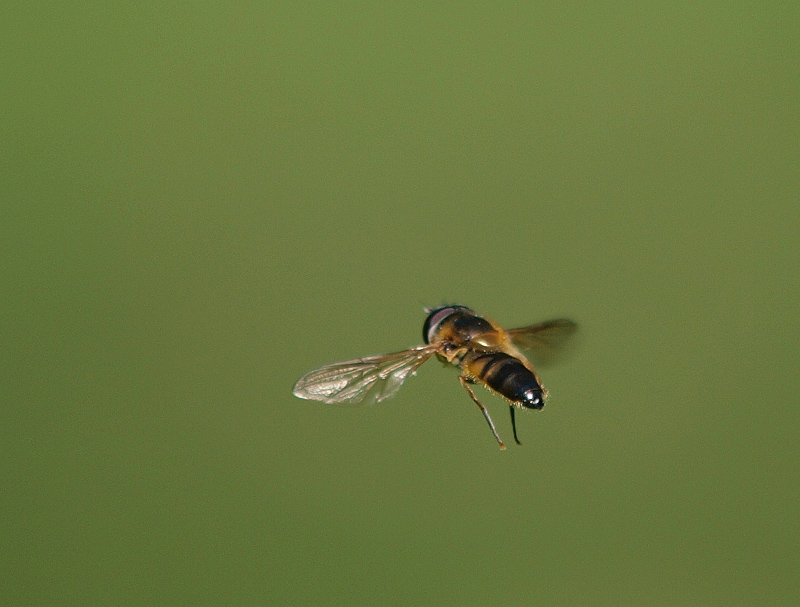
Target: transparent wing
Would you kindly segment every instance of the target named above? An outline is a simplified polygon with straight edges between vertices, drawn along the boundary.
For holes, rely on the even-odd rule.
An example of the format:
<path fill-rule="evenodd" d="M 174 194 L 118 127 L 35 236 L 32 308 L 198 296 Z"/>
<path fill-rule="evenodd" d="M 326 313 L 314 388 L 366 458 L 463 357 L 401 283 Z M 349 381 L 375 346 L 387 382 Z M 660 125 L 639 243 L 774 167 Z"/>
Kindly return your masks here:
<path fill-rule="evenodd" d="M 556 319 L 525 327 L 509 330 L 508 333 L 512 341 L 518 348 L 528 351 L 529 357 L 535 365 L 545 365 L 554 363 L 565 355 L 569 348 L 566 347 L 570 337 L 577 331 L 577 323 L 567 319 Z"/>
<path fill-rule="evenodd" d="M 321 401 L 330 404 L 369 404 L 379 402 L 393 395 L 407 378 L 411 375 L 438 350 L 436 345 L 426 345 L 391 354 L 367 357 L 328 365 L 307 373 L 296 382 L 293 392 L 299 398 Z"/>

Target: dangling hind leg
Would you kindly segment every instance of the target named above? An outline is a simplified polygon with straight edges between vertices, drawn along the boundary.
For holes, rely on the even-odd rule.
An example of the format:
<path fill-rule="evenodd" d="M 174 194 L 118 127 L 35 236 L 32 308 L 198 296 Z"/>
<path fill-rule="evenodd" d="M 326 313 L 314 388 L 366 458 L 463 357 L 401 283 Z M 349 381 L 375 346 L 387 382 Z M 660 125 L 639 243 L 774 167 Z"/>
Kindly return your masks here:
<path fill-rule="evenodd" d="M 468 381 L 462 376 L 458 376 L 460 381 L 471 397 L 481 410 L 493 434 L 499 445 L 501 450 L 505 450 L 506 446 L 500 438 L 485 406 L 478 400 L 470 386 Z M 516 430 L 515 432 L 515 439 L 516 437 Z"/>
<path fill-rule="evenodd" d="M 510 413 L 512 424 L 514 439 L 517 445 L 523 444 L 518 440 L 517 436 L 517 432 L 515 422 L 515 405 L 509 405 L 510 409 Z"/>

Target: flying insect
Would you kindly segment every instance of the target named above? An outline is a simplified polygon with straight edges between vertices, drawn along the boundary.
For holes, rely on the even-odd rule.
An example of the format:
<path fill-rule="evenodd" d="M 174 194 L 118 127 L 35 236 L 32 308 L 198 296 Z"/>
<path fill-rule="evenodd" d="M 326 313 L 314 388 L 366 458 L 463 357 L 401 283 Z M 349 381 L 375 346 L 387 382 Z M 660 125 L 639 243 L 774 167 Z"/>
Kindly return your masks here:
<path fill-rule="evenodd" d="M 577 328 L 576 322 L 566 319 L 557 319 L 507 331 L 493 321 L 462 305 L 449 305 L 427 310 L 428 315 L 423 326 L 424 345 L 385 355 L 372 356 L 327 365 L 306 374 L 296 382 L 292 393 L 299 398 L 321 401 L 325 403 L 358 405 L 380 402 L 394 395 L 409 376 L 414 375 L 420 366 L 433 356 L 460 369 L 459 380 L 483 414 L 500 448 L 507 449 L 498 434 L 487 409 L 476 397 L 471 385 L 480 384 L 508 401 L 515 442 L 519 445 L 515 421 L 515 407 L 538 410 L 544 407 L 548 394 L 532 365 L 521 351 L 526 350 L 537 363 L 548 362 Z"/>

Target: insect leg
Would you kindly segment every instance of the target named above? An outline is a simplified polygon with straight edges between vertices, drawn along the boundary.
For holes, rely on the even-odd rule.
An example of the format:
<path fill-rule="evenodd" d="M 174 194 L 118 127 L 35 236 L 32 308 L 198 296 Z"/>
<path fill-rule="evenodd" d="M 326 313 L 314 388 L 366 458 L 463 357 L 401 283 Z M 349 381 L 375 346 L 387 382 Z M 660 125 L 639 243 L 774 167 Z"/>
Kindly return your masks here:
<path fill-rule="evenodd" d="M 462 376 L 458 376 L 460 381 L 471 397 L 481 410 L 490 427 L 493 434 L 499 445 L 501 450 L 506 450 L 506 445 L 501 440 L 489 415 L 488 411 L 484 405 L 478 400 L 466 379 Z"/>
<path fill-rule="evenodd" d="M 521 442 L 518 440 L 515 422 L 515 409 L 514 405 L 509 405 L 510 409 L 510 413 L 512 424 L 514 438 L 517 445 L 521 445 Z"/>

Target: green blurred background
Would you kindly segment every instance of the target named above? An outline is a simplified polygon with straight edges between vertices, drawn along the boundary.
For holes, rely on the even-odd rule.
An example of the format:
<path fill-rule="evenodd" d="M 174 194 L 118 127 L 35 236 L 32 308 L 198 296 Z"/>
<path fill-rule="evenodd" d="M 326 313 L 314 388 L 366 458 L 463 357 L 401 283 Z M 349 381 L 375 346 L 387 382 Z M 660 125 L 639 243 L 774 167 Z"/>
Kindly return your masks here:
<path fill-rule="evenodd" d="M 2 86 L 0 131 L 2 342 L 0 604 L 18 605 L 800 605 L 800 363 L 800 4 L 787 2 L 559 3 L 135 3 L 8 4 L 1 10 Z M 304 372 L 329 362 L 418 345 L 425 305 L 464 303 L 510 327 L 566 315 L 581 322 L 581 344 L 569 362 L 540 372 L 553 397 L 546 410 L 517 418 L 523 446 L 501 452 L 453 372 L 432 361 L 393 399 L 376 407 L 345 409 L 294 399 L 291 385 Z M 504 402 L 481 391 L 506 442 L 512 434 Z"/>

